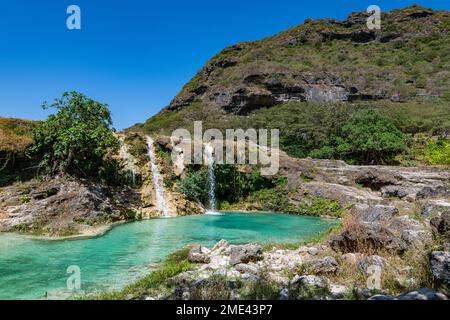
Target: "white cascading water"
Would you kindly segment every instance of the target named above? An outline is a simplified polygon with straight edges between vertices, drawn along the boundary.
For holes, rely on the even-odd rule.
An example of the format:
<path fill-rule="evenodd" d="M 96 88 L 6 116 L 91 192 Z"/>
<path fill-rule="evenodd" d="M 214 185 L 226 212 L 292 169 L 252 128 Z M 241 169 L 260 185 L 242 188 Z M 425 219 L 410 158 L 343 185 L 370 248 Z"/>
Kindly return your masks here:
<path fill-rule="evenodd" d="M 154 143 L 151 137 L 147 136 L 148 155 L 150 160 L 151 171 L 152 173 L 154 185 L 156 201 L 157 207 L 161 212 L 164 217 L 168 217 L 169 215 L 168 209 L 166 205 L 165 197 L 165 193 L 163 187 L 163 179 L 160 173 L 156 163 L 156 156 L 154 150 Z"/>
<path fill-rule="evenodd" d="M 216 184 L 215 180 L 214 165 L 213 148 L 210 144 L 206 144 L 205 147 L 205 151 L 207 159 L 208 165 L 208 173 L 209 195 L 209 208 L 206 214 L 214 214 L 216 213 L 215 208 L 215 184 Z"/>

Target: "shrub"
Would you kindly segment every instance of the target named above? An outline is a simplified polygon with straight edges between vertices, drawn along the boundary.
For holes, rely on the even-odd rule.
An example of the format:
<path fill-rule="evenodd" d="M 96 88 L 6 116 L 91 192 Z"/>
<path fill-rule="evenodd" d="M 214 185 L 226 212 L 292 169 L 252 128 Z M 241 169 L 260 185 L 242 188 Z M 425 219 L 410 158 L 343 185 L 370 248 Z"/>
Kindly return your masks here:
<path fill-rule="evenodd" d="M 303 214 L 315 216 L 330 216 L 339 218 L 343 216 L 344 210 L 340 205 L 339 201 L 335 201 L 324 198 L 319 197 L 317 198 L 311 198 L 304 201 L 300 203 L 299 208 L 299 212 Z"/>
<path fill-rule="evenodd" d="M 262 210 L 266 211 L 281 212 L 292 212 L 292 206 L 289 200 L 287 186 L 286 187 L 287 181 L 285 177 L 279 177 L 276 186 L 272 188 L 268 188 L 260 190 L 255 192 L 250 196 L 250 200 L 259 204 Z"/>
<path fill-rule="evenodd" d="M 36 143 L 31 149 L 31 153 L 42 157 L 41 165 L 51 174 L 70 174 L 83 177 L 95 177 L 99 175 L 107 152 L 118 148 L 118 142 L 113 133 L 111 115 L 106 105 L 95 101 L 80 93 L 74 92 L 66 92 L 51 105 L 43 104 L 43 109 L 55 108 L 58 112 L 49 116 L 47 120 L 42 122 L 33 132 L 33 139 Z"/>
<path fill-rule="evenodd" d="M 195 201 L 203 203 L 206 203 L 208 196 L 207 179 L 208 179 L 207 175 L 207 171 L 203 169 L 196 171 L 191 171 L 182 179 L 177 183 L 176 187 L 177 191 L 182 193 L 186 195 L 189 200 Z"/>
<path fill-rule="evenodd" d="M 427 145 L 425 152 L 425 157 L 426 161 L 430 164 L 437 165 L 441 164 L 444 165 L 450 165 L 450 141 L 444 138 L 439 138 L 437 141 L 431 140 Z"/>
<path fill-rule="evenodd" d="M 245 198 L 252 193 L 263 189 L 275 187 L 275 183 L 261 175 L 258 169 L 250 172 L 244 172 L 239 169 L 240 166 L 223 164 L 225 165 L 215 165 L 216 190 L 215 191 L 217 199 L 223 203 L 219 206 L 223 209 L 229 207 L 229 204 L 237 202 Z M 200 168 L 202 169 L 191 168 L 191 170 L 177 185 L 177 191 L 185 194 L 188 199 L 203 203 L 207 203 L 208 199 L 208 173 L 205 167 Z"/>
<path fill-rule="evenodd" d="M 216 191 L 217 197 L 230 203 L 237 202 L 254 192 L 266 188 L 270 188 L 275 185 L 268 179 L 262 176 L 261 175 L 258 169 L 253 170 L 250 172 L 244 172 L 240 170 L 238 166 L 225 164 L 216 166 L 215 170 L 216 182 Z"/>
<path fill-rule="evenodd" d="M 391 163 L 395 155 L 403 151 L 406 148 L 404 135 L 393 123 L 376 111 L 366 109 L 355 113 L 342 127 L 337 133 L 331 136 L 329 144 L 314 152 L 315 155 L 329 157 L 333 155 L 338 158 L 349 160 L 353 162 L 364 164 L 380 164 Z"/>

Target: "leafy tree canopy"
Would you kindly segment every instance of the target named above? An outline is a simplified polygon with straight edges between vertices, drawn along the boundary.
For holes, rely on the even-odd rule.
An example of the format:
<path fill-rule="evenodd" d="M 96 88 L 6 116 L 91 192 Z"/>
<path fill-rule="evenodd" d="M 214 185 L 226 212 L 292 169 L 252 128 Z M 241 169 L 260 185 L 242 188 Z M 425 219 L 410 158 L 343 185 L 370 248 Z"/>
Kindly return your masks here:
<path fill-rule="evenodd" d="M 380 164 L 391 163 L 395 155 L 401 152 L 405 149 L 405 138 L 402 132 L 391 122 L 377 111 L 366 109 L 357 112 L 350 117 L 338 131 L 338 132 L 330 136 L 329 143 L 320 149 L 312 152 L 312 156 L 323 158 L 339 158 L 358 163 L 369 164 Z"/>
<path fill-rule="evenodd" d="M 105 156 L 108 152 L 117 150 L 119 144 L 113 133 L 111 115 L 107 105 L 93 100 L 78 92 L 67 92 L 51 104 L 43 103 L 43 109 L 54 108 L 58 112 L 52 115 L 32 132 L 35 145 L 31 148 L 32 153 L 42 157 L 41 165 L 51 174 L 70 174 L 82 177 L 92 177 L 99 176 L 105 161 Z"/>

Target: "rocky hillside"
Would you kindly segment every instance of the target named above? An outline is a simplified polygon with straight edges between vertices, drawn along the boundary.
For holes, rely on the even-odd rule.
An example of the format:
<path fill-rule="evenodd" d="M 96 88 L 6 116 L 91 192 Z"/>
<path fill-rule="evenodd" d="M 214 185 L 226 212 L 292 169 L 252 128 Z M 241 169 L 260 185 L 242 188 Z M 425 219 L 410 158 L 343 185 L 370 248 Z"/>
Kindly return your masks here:
<path fill-rule="evenodd" d="M 166 109 L 172 111 L 190 106 L 194 102 L 200 100 L 206 103 L 211 107 L 238 114 L 247 114 L 253 110 L 290 101 L 347 101 L 388 99 L 394 101 L 407 101 L 419 96 L 433 96 L 442 97 L 448 93 L 448 52 L 445 47 L 448 42 L 450 16 L 448 12 L 434 11 L 419 7 L 411 7 L 401 10 L 395 10 L 382 15 L 382 30 L 369 30 L 366 25 L 368 14 L 359 12 L 351 14 L 344 22 L 330 19 L 320 20 L 308 20 L 303 24 L 261 41 L 242 43 L 226 48 L 207 63 L 199 72 L 182 90 Z"/>
<path fill-rule="evenodd" d="M 426 132 L 431 135 L 448 134 L 450 128 L 449 83 L 450 68 L 448 54 L 450 15 L 449 11 L 436 11 L 417 6 L 382 13 L 382 30 L 369 30 L 366 25 L 367 13 L 361 12 L 351 13 L 345 21 L 329 19 L 307 20 L 302 24 L 270 37 L 254 42 L 243 42 L 226 48 L 214 57 L 186 84 L 169 105 L 144 123 L 133 126 L 131 130 L 169 134 L 173 130 L 180 127 L 191 129 L 193 120 L 202 120 L 204 128 L 211 127 L 222 129 L 255 127 L 280 128 L 283 148 L 288 151 L 299 141 L 304 145 L 311 144 L 293 155 L 298 156 L 307 156 L 309 151 L 322 146 L 326 137 L 358 108 L 378 109 L 395 123 L 404 133 Z"/>

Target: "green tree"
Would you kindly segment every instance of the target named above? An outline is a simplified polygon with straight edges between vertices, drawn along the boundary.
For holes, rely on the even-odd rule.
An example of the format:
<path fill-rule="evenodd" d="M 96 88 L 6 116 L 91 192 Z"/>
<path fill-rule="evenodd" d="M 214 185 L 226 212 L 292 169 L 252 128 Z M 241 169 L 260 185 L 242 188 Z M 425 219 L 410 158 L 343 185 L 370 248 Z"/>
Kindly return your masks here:
<path fill-rule="evenodd" d="M 406 147 L 404 135 L 395 125 L 377 111 L 365 109 L 353 114 L 349 119 L 336 134 L 330 136 L 329 143 L 320 149 L 312 152 L 310 156 L 322 158 L 331 157 L 344 159 L 353 162 L 365 164 L 382 164 L 391 163 L 395 155 L 403 151 Z"/>
<path fill-rule="evenodd" d="M 208 195 L 208 189 L 207 182 L 208 180 L 207 171 L 203 168 L 197 171 L 191 171 L 182 179 L 178 182 L 176 187 L 177 191 L 182 193 L 186 195 L 189 200 L 196 201 L 202 203 L 207 203 Z"/>
<path fill-rule="evenodd" d="M 44 109 L 53 108 L 57 110 L 57 114 L 52 114 L 33 131 L 34 145 L 31 149 L 32 154 L 38 155 L 42 158 L 41 165 L 51 174 L 69 174 L 84 177 L 92 177 L 99 176 L 105 163 L 105 156 L 110 151 L 116 151 L 119 144 L 113 133 L 111 115 L 107 105 L 93 100 L 78 92 L 65 92 L 61 98 L 55 99 L 51 105 L 43 104 Z"/>

